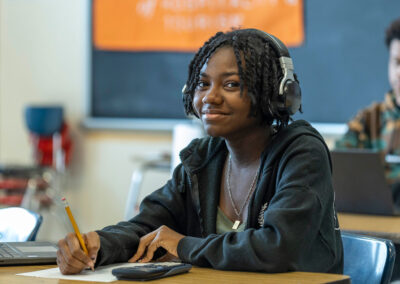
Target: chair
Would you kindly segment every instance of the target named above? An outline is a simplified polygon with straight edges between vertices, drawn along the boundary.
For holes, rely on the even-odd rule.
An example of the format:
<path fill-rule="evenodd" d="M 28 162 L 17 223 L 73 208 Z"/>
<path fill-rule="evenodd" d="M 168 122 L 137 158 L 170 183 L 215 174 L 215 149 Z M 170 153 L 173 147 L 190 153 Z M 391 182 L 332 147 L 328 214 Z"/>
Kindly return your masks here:
<path fill-rule="evenodd" d="M 141 189 L 146 172 L 150 170 L 156 170 L 169 171 L 172 177 L 173 170 L 180 162 L 179 152 L 187 146 L 193 139 L 202 137 L 205 135 L 204 130 L 199 122 L 195 121 L 187 123 L 176 124 L 173 129 L 172 151 L 171 155 L 162 153 L 156 157 L 136 157 L 137 160 L 142 160 L 137 170 L 134 171 L 131 178 L 131 182 L 126 203 L 124 215 L 124 220 L 129 220 L 137 214 L 139 210 L 140 195 L 142 194 Z"/>
<path fill-rule="evenodd" d="M 9 207 L 0 209 L 0 242 L 12 242 L 31 241 L 35 241 L 37 233 L 42 222 L 42 216 L 32 211 L 19 207 Z"/>
<path fill-rule="evenodd" d="M 353 284 L 363 283 L 376 284 L 385 284 L 390 282 L 395 260 L 395 248 L 393 244 L 390 240 L 342 232 L 342 236 L 344 257 L 344 270 L 343 274 L 350 276 Z"/>
<path fill-rule="evenodd" d="M 138 169 L 134 171 L 131 178 L 131 182 L 126 203 L 125 208 L 124 216 L 124 220 L 129 220 L 137 214 L 139 210 L 139 198 L 141 193 L 141 189 L 143 182 L 145 174 L 148 170 L 162 170 L 170 172 L 170 163 L 171 165 L 170 156 L 165 155 L 158 159 L 150 159 L 142 162 Z"/>

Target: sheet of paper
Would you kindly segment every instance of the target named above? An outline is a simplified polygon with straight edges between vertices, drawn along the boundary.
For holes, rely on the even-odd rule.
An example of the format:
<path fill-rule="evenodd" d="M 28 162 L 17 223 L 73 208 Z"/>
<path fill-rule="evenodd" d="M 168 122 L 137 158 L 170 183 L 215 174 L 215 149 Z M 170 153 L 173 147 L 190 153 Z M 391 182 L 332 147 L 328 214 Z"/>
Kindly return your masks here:
<path fill-rule="evenodd" d="M 60 272 L 58 267 L 56 268 L 49 269 L 30 272 L 17 274 L 17 275 L 26 276 L 46 278 L 66 279 L 71 280 L 89 281 L 106 282 L 110 282 L 115 281 L 118 279 L 112 275 L 111 271 L 115 268 L 120 267 L 129 267 L 145 265 L 145 263 L 120 263 L 99 267 L 94 270 L 96 271 L 87 270 L 83 270 L 80 274 L 72 275 L 64 275 Z M 163 262 L 162 265 L 173 265 L 177 263 L 171 262 Z"/>

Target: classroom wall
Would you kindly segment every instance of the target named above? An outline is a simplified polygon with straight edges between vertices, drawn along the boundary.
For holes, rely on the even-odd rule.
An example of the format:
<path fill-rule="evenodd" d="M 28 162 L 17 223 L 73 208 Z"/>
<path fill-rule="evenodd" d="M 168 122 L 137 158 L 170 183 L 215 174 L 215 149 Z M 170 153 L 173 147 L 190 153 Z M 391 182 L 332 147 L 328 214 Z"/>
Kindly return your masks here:
<path fill-rule="evenodd" d="M 62 104 L 65 108 L 65 118 L 70 125 L 74 146 L 71 166 L 65 176 L 62 191 L 68 199 L 82 231 L 92 230 L 122 220 L 132 172 L 138 167 L 140 160 L 159 155 L 159 153 L 169 151 L 171 146 L 171 134 L 153 132 L 90 132 L 79 127 L 84 116 L 89 80 L 88 74 L 89 52 L 88 0 L 0 0 L 0 163 L 15 164 L 32 164 L 31 151 L 23 115 L 24 107 L 29 104 Z M 44 212 L 45 221 L 37 238 L 55 240 L 64 235 L 66 230 L 62 220 L 55 217 L 56 211 Z M 150 178 L 145 178 L 144 188 L 155 188 L 166 180 L 169 173 L 153 172 Z"/>
<path fill-rule="evenodd" d="M 65 176 L 61 194 L 67 197 L 82 231 L 93 230 L 122 220 L 132 172 L 140 165 L 141 160 L 151 158 L 170 151 L 172 140 L 171 133 L 167 132 L 101 131 L 88 131 L 81 128 L 80 124 L 84 117 L 89 86 L 89 49 L 88 0 L 0 0 L 0 163 L 9 164 L 32 164 L 31 151 L 23 115 L 24 107 L 29 104 L 62 104 L 65 108 L 65 118 L 70 125 L 74 146 L 71 166 Z M 64 211 L 60 206 L 50 211 L 43 211 L 44 221 L 37 239 L 56 240 L 65 235 L 67 228 L 57 214 Z M 164 183 L 169 176 L 169 172 L 150 171 L 145 177 L 144 188 L 148 190 L 154 189 Z"/>

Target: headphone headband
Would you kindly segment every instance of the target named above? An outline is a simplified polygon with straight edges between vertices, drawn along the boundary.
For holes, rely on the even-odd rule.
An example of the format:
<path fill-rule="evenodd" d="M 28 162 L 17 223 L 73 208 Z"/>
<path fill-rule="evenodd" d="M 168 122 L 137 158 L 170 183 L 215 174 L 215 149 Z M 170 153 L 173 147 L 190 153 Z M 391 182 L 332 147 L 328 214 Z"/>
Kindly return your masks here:
<path fill-rule="evenodd" d="M 287 48 L 281 40 L 274 36 L 270 34 L 260 30 L 256 29 L 245 29 L 241 31 L 249 31 L 255 34 L 257 34 L 261 37 L 265 38 L 272 44 L 272 48 L 278 53 L 279 57 L 289 57 L 290 59 L 290 55 L 289 52 Z"/>

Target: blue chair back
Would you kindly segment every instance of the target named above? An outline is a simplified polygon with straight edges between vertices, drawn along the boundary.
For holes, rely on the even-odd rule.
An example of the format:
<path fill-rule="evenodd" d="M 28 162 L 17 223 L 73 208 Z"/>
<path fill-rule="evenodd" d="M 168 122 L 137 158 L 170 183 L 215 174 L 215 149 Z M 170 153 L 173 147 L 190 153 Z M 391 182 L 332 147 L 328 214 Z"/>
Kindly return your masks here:
<path fill-rule="evenodd" d="M 51 136 L 55 133 L 60 131 L 62 127 L 63 119 L 63 107 L 55 105 L 30 105 L 25 108 L 25 118 L 26 124 L 29 130 L 34 133 L 41 136 Z"/>
<path fill-rule="evenodd" d="M 350 276 L 353 284 L 363 283 L 376 284 L 385 284 L 390 282 L 395 260 L 395 248 L 393 244 L 390 240 L 342 232 L 342 236 L 344 257 L 344 270 L 343 274 Z"/>
<path fill-rule="evenodd" d="M 37 233 L 42 222 L 42 217 L 41 215 L 21 207 L 9 207 L 0 209 L 0 242 L 12 242 L 31 241 L 35 241 Z"/>

